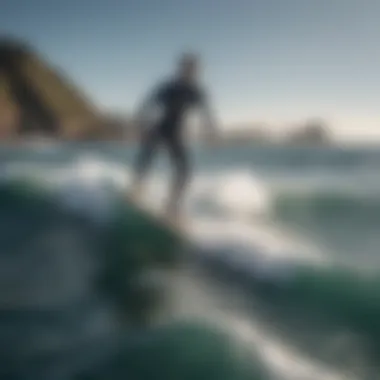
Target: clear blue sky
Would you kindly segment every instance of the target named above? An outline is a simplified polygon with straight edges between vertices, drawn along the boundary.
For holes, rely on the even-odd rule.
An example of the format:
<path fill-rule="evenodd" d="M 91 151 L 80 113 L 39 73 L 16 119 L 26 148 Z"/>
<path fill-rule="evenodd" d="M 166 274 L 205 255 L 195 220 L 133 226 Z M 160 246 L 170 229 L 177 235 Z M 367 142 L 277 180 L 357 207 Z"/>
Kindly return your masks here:
<path fill-rule="evenodd" d="M 265 120 L 279 124 L 312 116 L 324 116 L 339 129 L 351 133 L 380 133 L 380 44 L 380 0 L 67 0 L 63 1 L 43 0 L 2 0 L 0 16 L 0 31 L 26 38 L 54 62 L 65 69 L 100 105 L 130 111 L 151 86 L 161 77 L 170 73 L 178 53 L 189 48 L 200 52 L 204 59 L 204 74 L 220 117 L 226 122 Z"/>

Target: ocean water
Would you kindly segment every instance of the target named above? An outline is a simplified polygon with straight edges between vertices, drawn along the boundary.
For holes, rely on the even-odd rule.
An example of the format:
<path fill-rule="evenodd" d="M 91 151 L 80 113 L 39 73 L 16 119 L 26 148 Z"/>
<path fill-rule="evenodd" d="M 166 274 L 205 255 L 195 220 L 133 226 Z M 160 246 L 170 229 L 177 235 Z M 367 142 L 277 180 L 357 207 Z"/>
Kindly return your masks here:
<path fill-rule="evenodd" d="M 340 379 L 380 380 L 380 179 L 378 175 L 380 149 L 251 147 L 192 147 L 193 174 L 184 205 L 190 236 L 195 243 L 182 264 L 168 270 L 139 263 L 140 285 L 150 288 L 149 302 L 159 309 L 149 328 L 130 329 L 124 333 L 126 347 L 119 364 L 135 379 L 188 378 L 285 380 Z M 17 148 L 1 147 L 2 181 L 19 176 L 47 186 L 55 193 L 54 201 L 83 216 L 95 226 L 83 231 L 83 242 L 74 239 L 58 252 L 70 252 L 60 263 L 71 275 L 72 287 L 52 296 L 45 292 L 41 302 L 58 303 L 63 310 L 68 301 L 63 302 L 59 295 L 86 292 L 85 278 L 94 272 L 78 260 L 78 252 L 85 250 L 84 243 L 94 251 L 98 250 L 102 240 L 101 229 L 112 221 L 113 203 L 120 191 L 128 187 L 135 149 L 121 144 L 84 144 L 80 145 L 51 145 Z M 170 175 L 165 156 L 159 156 L 146 185 L 146 201 L 158 209 L 164 202 Z M 16 212 L 0 199 L 4 211 L 1 217 L 3 236 L 0 242 L 5 251 L 14 231 L 26 231 L 34 221 Z M 116 325 L 96 337 L 106 343 L 86 346 L 86 334 L 79 346 L 90 350 L 94 363 L 114 346 L 109 336 L 119 335 Z M 64 332 L 68 347 L 88 326 L 88 320 L 82 316 L 82 321 L 71 334 Z M 43 242 L 53 222 L 33 214 L 40 221 L 39 235 Z M 0 310 L 0 335 L 9 330 L 9 321 Z M 35 270 L 32 262 L 17 258 L 25 273 Z M 71 372 L 62 368 L 45 378 L 63 378 Z M 113 308 L 104 304 L 102 318 Z M 7 297 L 0 293 L 2 307 Z M 41 286 L 49 287 L 49 277 Z M 1 347 L 0 357 L 8 351 Z M 0 270 L 0 277 L 10 272 Z M 75 361 L 65 358 L 65 365 Z M 36 281 L 31 274 L 30 283 Z M 151 231 L 146 230 L 147 240 Z"/>

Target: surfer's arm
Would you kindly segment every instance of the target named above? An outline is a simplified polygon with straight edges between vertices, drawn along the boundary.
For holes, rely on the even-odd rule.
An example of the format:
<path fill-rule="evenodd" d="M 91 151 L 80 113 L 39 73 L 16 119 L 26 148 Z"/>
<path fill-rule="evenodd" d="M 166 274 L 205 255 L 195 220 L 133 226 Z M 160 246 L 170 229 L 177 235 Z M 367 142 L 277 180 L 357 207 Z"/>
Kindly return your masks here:
<path fill-rule="evenodd" d="M 138 125 L 142 125 L 145 126 L 150 118 L 150 115 L 153 110 L 160 105 L 160 103 L 164 95 L 166 88 L 162 85 L 157 87 L 152 91 L 148 94 L 140 105 L 137 110 L 135 119 Z"/>
<path fill-rule="evenodd" d="M 200 96 L 199 102 L 199 106 L 200 112 L 202 118 L 202 122 L 206 130 L 207 136 L 216 139 L 217 135 L 217 126 L 215 114 L 212 109 L 208 96 L 206 94 L 202 93 Z"/>

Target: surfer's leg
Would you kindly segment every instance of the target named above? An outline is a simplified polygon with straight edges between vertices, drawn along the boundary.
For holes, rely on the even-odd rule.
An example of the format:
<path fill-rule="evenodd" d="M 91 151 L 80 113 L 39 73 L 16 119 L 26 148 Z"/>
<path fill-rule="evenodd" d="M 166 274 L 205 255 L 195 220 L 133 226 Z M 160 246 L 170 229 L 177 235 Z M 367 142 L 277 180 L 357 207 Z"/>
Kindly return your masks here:
<path fill-rule="evenodd" d="M 174 176 L 170 196 L 169 195 L 168 211 L 171 213 L 177 214 L 179 207 L 181 201 L 184 194 L 185 187 L 187 183 L 189 176 L 190 168 L 188 154 L 186 150 L 185 146 L 181 138 L 176 136 L 169 136 L 167 139 L 167 145 L 168 151 L 174 167 Z"/>
<path fill-rule="evenodd" d="M 135 176 L 133 185 L 134 189 L 134 192 L 139 192 L 142 182 L 147 172 L 151 165 L 156 150 L 160 140 L 160 135 L 155 131 L 149 131 L 143 138 L 141 143 L 140 150 L 138 153 L 134 168 Z"/>

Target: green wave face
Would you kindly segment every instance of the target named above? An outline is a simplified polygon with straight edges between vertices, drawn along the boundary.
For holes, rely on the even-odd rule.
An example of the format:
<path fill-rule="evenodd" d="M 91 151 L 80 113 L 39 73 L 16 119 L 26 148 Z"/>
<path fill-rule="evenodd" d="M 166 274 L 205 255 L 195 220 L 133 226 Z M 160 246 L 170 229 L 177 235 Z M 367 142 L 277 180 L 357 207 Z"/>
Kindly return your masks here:
<path fill-rule="evenodd" d="M 61 340 L 71 342 L 78 338 L 89 341 L 88 346 L 81 344 L 78 352 L 74 350 L 72 356 L 93 360 L 93 368 L 84 378 L 93 380 L 118 378 L 132 375 L 136 379 L 191 379 L 195 378 L 217 380 L 259 379 L 259 365 L 251 360 L 229 335 L 204 322 L 174 322 L 161 327 L 151 327 L 136 333 L 132 326 L 144 324 L 161 300 L 161 294 L 137 288 L 135 279 L 151 268 L 167 268 L 175 265 L 181 255 L 184 243 L 180 237 L 120 198 L 115 199 L 113 217 L 107 225 L 100 228 L 61 206 L 53 192 L 37 183 L 26 180 L 15 180 L 0 184 L 1 226 L 8 226 L 1 239 L 0 261 L 4 270 L 0 274 L 1 287 L 17 297 L 10 298 L 14 302 L 11 308 L 4 309 L 5 294 L 0 290 L 0 337 L 6 338 L 13 331 L 7 354 L 9 358 L 15 355 L 25 362 L 22 370 L 26 372 L 33 361 L 42 354 L 49 358 L 67 354 L 59 348 L 34 351 L 41 331 L 47 324 L 62 331 Z M 93 358 L 95 346 L 97 355 L 107 355 L 107 332 L 91 331 L 91 338 L 83 335 L 89 323 L 98 312 L 115 310 L 116 305 L 125 323 L 116 325 L 117 338 L 121 345 L 114 356 L 99 368 Z M 46 359 L 38 362 L 42 369 L 33 365 L 29 371 L 49 371 L 50 361 Z M 59 235 L 63 232 L 72 231 L 79 239 L 68 245 L 68 234 Z M 54 230 L 62 240 L 54 240 L 51 246 L 44 244 L 52 234 Z M 20 371 L 11 366 L 0 369 L 0 374 L 4 371 Z M 19 349 L 22 345 L 25 351 L 20 358 Z M 113 333 L 109 335 L 114 337 L 115 326 L 110 326 Z M 2 324 L 8 320 L 5 332 Z M 70 368 L 70 360 L 64 362 Z"/>
<path fill-rule="evenodd" d="M 43 236 L 44 233 L 48 234 L 52 226 L 63 229 L 71 224 L 75 227 L 77 235 L 90 247 L 96 246 L 91 259 L 101 260 L 103 267 L 102 271 L 103 285 L 113 287 L 108 290 L 111 294 L 119 292 L 126 292 L 126 279 L 133 279 L 143 271 L 153 267 L 161 266 L 166 267 L 174 264 L 181 255 L 184 244 L 180 236 L 124 200 L 122 196 L 114 198 L 111 221 L 100 228 L 60 205 L 59 201 L 53 192 L 39 183 L 24 179 L 17 179 L 8 181 L 0 184 L 0 207 L 2 211 L 1 220 L 4 232 L 2 241 L 3 249 L 16 251 L 28 245 L 34 236 Z M 30 256 L 37 253 L 29 251 Z"/>

